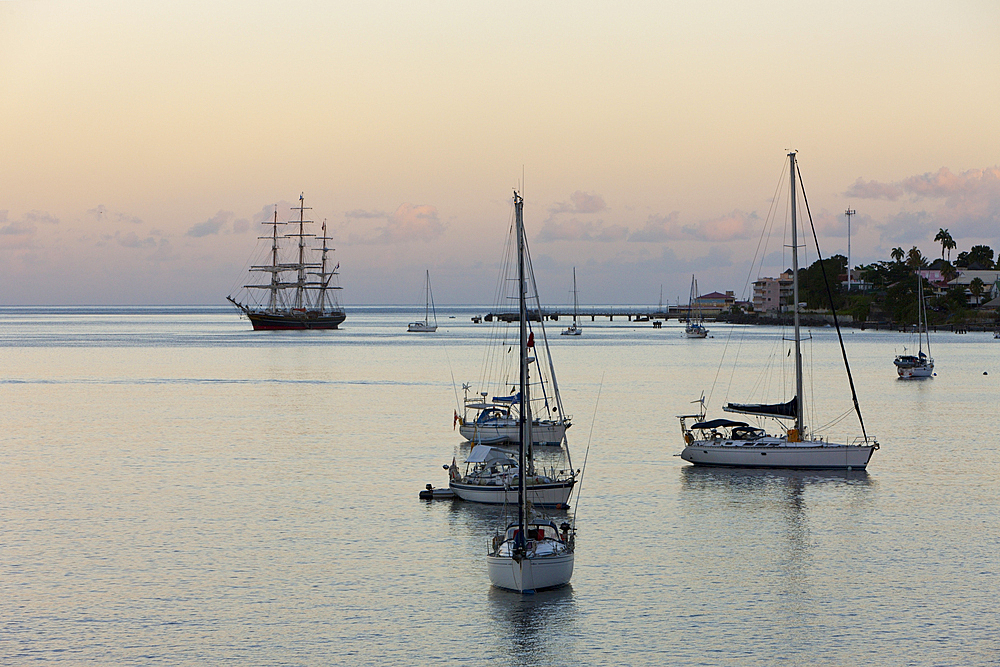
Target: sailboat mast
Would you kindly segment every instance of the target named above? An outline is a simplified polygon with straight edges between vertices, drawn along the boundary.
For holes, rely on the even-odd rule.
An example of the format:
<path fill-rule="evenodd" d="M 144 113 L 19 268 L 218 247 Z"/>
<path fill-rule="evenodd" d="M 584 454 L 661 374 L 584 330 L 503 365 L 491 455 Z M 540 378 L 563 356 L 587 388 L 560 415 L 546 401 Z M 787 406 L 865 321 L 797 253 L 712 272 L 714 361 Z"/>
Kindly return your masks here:
<path fill-rule="evenodd" d="M 303 308 L 303 301 L 306 277 L 305 272 L 304 254 L 305 250 L 304 235 L 304 196 L 300 193 L 300 221 L 298 251 L 298 271 L 295 301 L 295 307 L 299 309 Z"/>
<path fill-rule="evenodd" d="M 919 300 L 918 313 L 918 354 L 922 349 L 922 342 L 921 335 L 926 340 L 928 349 L 928 357 L 931 353 L 929 339 L 929 332 L 927 324 L 926 307 L 923 294 L 923 276 L 917 271 L 918 283 L 918 296 Z"/>
<path fill-rule="evenodd" d="M 278 254 L 279 250 L 277 238 L 277 228 L 278 224 L 277 217 L 277 206 L 275 206 L 274 216 L 272 226 L 272 265 L 269 301 L 269 310 L 274 311 L 277 307 L 277 296 L 280 281 L 278 269 Z"/>
<path fill-rule="evenodd" d="M 687 318 L 688 326 L 691 322 L 692 310 L 695 292 L 695 277 L 696 276 L 692 275 L 692 280 L 691 287 L 689 295 L 689 305 L 688 309 Z"/>
<path fill-rule="evenodd" d="M 795 356 L 796 390 L 796 427 L 801 438 L 804 436 L 803 374 L 801 351 L 799 303 L 799 276 L 796 207 L 796 172 L 795 163 L 796 153 L 791 151 L 788 155 L 790 163 L 791 220 L 792 230 L 791 234 L 792 254 L 793 288 L 793 309 Z"/>
<path fill-rule="evenodd" d="M 518 451 L 519 463 L 518 488 L 518 524 L 520 537 L 520 545 L 524 545 L 525 533 L 525 473 L 526 467 L 525 450 L 531 443 L 531 414 L 528 375 L 529 371 L 528 354 L 528 319 L 524 255 L 525 251 L 523 219 L 523 198 L 515 191 L 514 195 L 515 209 L 515 219 L 517 242 L 519 320 L 520 324 L 519 333 L 520 365 L 520 409 L 521 425 Z"/>
<path fill-rule="evenodd" d="M 327 287 L 328 278 L 326 273 L 328 248 L 327 243 L 328 240 L 326 219 L 324 219 L 322 225 L 323 241 L 321 262 L 320 275 L 320 282 L 318 310 L 321 314 L 325 312 L 325 294 Z"/>
<path fill-rule="evenodd" d="M 574 324 L 576 324 L 578 319 L 578 296 L 576 278 L 575 267 L 574 265 L 573 272 L 573 279 L 574 307 Z"/>
<path fill-rule="evenodd" d="M 424 323 L 429 324 L 430 289 L 429 276 L 429 270 L 430 269 L 426 270 L 425 291 L 425 318 Z"/>

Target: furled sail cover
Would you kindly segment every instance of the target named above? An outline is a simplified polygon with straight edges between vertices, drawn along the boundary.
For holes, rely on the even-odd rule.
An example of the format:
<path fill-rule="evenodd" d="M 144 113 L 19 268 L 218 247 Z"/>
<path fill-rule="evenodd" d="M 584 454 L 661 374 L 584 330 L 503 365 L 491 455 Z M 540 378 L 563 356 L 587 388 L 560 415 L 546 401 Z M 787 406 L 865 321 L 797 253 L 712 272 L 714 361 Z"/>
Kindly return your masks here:
<path fill-rule="evenodd" d="M 749 426 L 746 422 L 728 420 L 720 418 L 708 421 L 696 423 L 692 425 L 691 429 L 712 429 L 722 427 L 730 428 L 734 427 Z"/>
<path fill-rule="evenodd" d="M 730 403 L 725 406 L 724 410 L 730 412 L 780 418 L 795 418 L 797 410 L 797 399 L 793 398 L 786 403 L 776 404 L 740 404 Z"/>

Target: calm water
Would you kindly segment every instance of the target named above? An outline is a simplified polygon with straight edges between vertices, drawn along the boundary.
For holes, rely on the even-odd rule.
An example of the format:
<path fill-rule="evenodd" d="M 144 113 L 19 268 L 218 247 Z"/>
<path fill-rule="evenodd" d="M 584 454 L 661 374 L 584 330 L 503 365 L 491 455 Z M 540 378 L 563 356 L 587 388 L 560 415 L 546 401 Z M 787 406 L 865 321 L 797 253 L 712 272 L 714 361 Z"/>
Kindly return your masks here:
<path fill-rule="evenodd" d="M 418 309 L 352 309 L 341 332 L 255 332 L 225 308 L 67 309 L 0 308 L 0 396 L 4 409 L 0 469 L 0 663 L 339 665 L 493 664 L 500 665 L 1000 665 L 1000 443 L 1000 343 L 989 334 L 938 334 L 932 341 L 939 376 L 928 381 L 896 381 L 891 358 L 907 341 L 900 333 L 846 332 L 867 427 L 882 443 L 867 472 L 821 474 L 701 470 L 682 463 L 676 417 L 723 375 L 709 402 L 712 412 L 755 382 L 749 370 L 729 384 L 729 365 L 719 370 L 728 335 L 718 326 L 709 340 L 687 341 L 676 324 L 656 331 L 646 324 L 587 322 L 581 339 L 553 338 L 553 354 L 574 426 L 570 432 L 576 468 L 591 445 L 578 516 L 577 565 L 571 588 L 523 597 L 489 587 L 484 551 L 497 511 L 458 502 L 421 503 L 416 494 L 424 484 L 446 485 L 445 464 L 462 451 L 452 425 L 456 383 L 478 379 L 486 328 L 468 320 L 478 309 L 439 309 L 441 327 L 435 336 L 403 333 Z M 819 368 L 809 393 L 820 424 L 850 407 L 832 330 L 817 330 L 806 354 Z M 774 353 L 775 329 L 749 328 L 739 356 L 743 366 L 758 364 Z M 832 433 L 853 431 L 849 418 Z"/>

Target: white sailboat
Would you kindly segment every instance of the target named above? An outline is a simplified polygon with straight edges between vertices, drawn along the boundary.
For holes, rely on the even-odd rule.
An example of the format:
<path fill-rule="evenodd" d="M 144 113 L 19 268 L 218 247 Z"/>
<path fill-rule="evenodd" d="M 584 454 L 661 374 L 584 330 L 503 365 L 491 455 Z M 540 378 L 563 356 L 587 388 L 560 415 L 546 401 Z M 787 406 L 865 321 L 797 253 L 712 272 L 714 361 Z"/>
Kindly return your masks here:
<path fill-rule="evenodd" d="M 517 484 L 519 469 L 515 454 L 503 449 L 486 445 L 475 445 L 465 461 L 464 474 L 453 460 L 452 466 L 443 466 L 449 473 L 449 488 L 461 499 L 472 502 L 499 505 L 514 505 L 517 501 Z M 529 461 L 529 473 L 525 479 L 527 500 L 534 506 L 543 507 L 566 508 L 576 480 L 571 470 L 559 469 L 555 467 L 535 466 L 533 461 Z"/>
<path fill-rule="evenodd" d="M 527 493 L 526 475 L 530 461 L 527 454 L 532 442 L 532 420 L 530 394 L 533 386 L 529 379 L 531 365 L 526 286 L 526 250 L 523 226 L 523 199 L 515 192 L 514 199 L 517 234 L 518 262 L 519 342 L 519 392 L 524 398 L 524 408 L 520 414 L 517 471 L 517 521 L 506 522 L 503 532 L 497 531 L 488 547 L 487 564 L 490 581 L 495 586 L 523 593 L 527 593 L 566 585 L 572 577 L 575 559 L 575 531 L 568 521 L 557 526 L 554 521 L 533 516 Z"/>
<path fill-rule="evenodd" d="M 918 355 L 907 355 L 904 347 L 904 354 L 895 356 L 894 362 L 899 378 L 908 379 L 933 377 L 934 372 L 934 361 L 931 355 L 928 328 L 927 330 L 926 309 L 923 294 L 923 277 L 917 274 L 918 284 L 918 314 L 917 331 Z M 926 340 L 927 354 L 923 350 L 923 344 Z"/>
<path fill-rule="evenodd" d="M 407 330 L 408 332 L 435 333 L 438 327 L 431 288 L 429 273 L 428 269 L 426 273 L 425 292 L 425 317 L 423 321 L 417 321 L 409 323 Z M 433 324 L 431 324 L 430 315 L 433 315 Z"/>
<path fill-rule="evenodd" d="M 493 321 L 480 383 L 486 388 L 470 397 L 471 384 L 463 384 L 465 395 L 462 415 L 454 414 L 461 436 L 475 445 L 466 460 L 464 473 L 455 460 L 449 467 L 449 487 L 463 500 L 494 504 L 513 503 L 516 490 L 513 483 L 521 468 L 503 448 L 517 446 L 523 437 L 522 424 L 525 414 L 530 414 L 531 425 L 525 474 L 529 501 L 537 505 L 565 507 L 576 480 L 566 435 L 572 419 L 564 412 L 542 318 L 535 319 L 527 306 L 513 319 L 518 326 L 499 318 Z M 502 268 L 497 303 L 508 303 L 512 299 L 521 300 L 522 279 L 525 299 L 538 314 L 541 310 L 526 242 L 523 238 L 522 199 L 515 193 L 515 218 L 506 255 L 508 265 Z M 520 361 L 511 351 L 521 344 L 521 329 L 526 331 L 527 364 L 530 368 L 530 392 L 522 388 Z M 516 295 L 509 292 L 516 285 L 519 291 Z M 515 270 L 517 279 L 509 278 Z"/>
<path fill-rule="evenodd" d="M 573 287 L 574 307 L 573 322 L 568 328 L 561 332 L 561 335 L 578 336 L 582 334 L 582 328 L 578 322 L 578 296 L 576 279 L 575 266 L 573 269 Z"/>
<path fill-rule="evenodd" d="M 873 453 L 880 445 L 865 432 L 849 366 L 847 370 L 855 408 L 861 425 L 862 437 L 849 444 L 834 443 L 808 431 L 805 421 L 799 306 L 798 251 L 796 212 L 796 153 L 788 153 L 791 184 L 791 243 L 793 284 L 795 396 L 786 402 L 775 404 L 726 404 L 725 411 L 756 416 L 761 420 L 766 418 L 793 421 L 793 426 L 782 433 L 770 435 L 762 428 L 752 426 L 745 422 L 721 418 L 706 420 L 704 399 L 697 401 L 702 405 L 699 414 L 678 416 L 685 445 L 680 457 L 696 465 L 765 468 L 844 469 L 862 470 L 866 467 Z M 840 338 L 845 364 L 847 357 Z M 695 419 L 694 423 L 688 426 L 687 419 Z M 839 323 L 836 331 L 840 339 Z"/>
<path fill-rule="evenodd" d="M 456 415 L 459 433 L 468 441 L 477 444 L 503 445 L 516 443 L 520 436 L 520 417 L 523 405 L 522 394 L 517 388 L 517 358 L 510 353 L 516 344 L 514 323 L 523 320 L 518 313 L 507 313 L 502 317 L 493 318 L 478 391 L 470 396 L 471 385 L 463 385 L 465 393 L 461 415 Z M 564 444 L 567 429 L 571 426 L 571 417 L 564 411 L 547 338 L 542 311 L 529 254 L 525 249 L 529 306 L 526 325 L 529 330 L 528 347 L 531 352 L 532 380 L 532 445 L 558 447 Z M 517 253 L 515 228 L 513 224 L 496 297 L 497 308 L 502 308 L 518 297 L 510 292 L 517 281 L 511 278 Z"/>
<path fill-rule="evenodd" d="M 701 311 L 700 302 L 697 297 L 697 283 L 694 275 L 692 275 L 692 280 L 687 319 L 687 324 L 685 328 L 685 334 L 687 338 L 703 339 L 708 337 L 708 330 L 704 325 L 704 319 Z M 697 313 L 697 322 L 693 318 L 693 305 L 698 302 Z"/>

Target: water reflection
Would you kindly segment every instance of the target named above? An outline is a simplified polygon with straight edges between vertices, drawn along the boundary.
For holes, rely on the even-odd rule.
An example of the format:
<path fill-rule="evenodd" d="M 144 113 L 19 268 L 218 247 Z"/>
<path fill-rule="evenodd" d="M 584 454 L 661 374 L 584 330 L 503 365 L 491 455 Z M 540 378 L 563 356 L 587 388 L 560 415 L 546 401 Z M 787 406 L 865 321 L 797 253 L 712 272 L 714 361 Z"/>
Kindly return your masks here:
<path fill-rule="evenodd" d="M 724 490 L 741 494 L 751 491 L 782 487 L 802 490 L 808 486 L 843 485 L 870 487 L 875 484 L 866 470 L 810 470 L 717 468 L 701 466 L 686 466 L 681 469 L 681 485 L 683 491 L 702 490 Z"/>
<path fill-rule="evenodd" d="M 575 662 L 571 656 L 560 654 L 575 644 L 565 642 L 565 638 L 576 636 L 575 626 L 579 620 L 571 584 L 558 589 L 540 592 L 533 595 L 524 595 L 491 587 L 487 595 L 489 614 L 497 633 L 498 645 L 507 647 L 502 651 L 510 664 L 525 665 L 539 665 L 566 664 Z"/>
<path fill-rule="evenodd" d="M 865 471 L 818 471 L 710 468 L 690 466 L 681 469 L 681 500 L 689 527 L 702 540 L 721 540 L 729 545 L 724 557 L 727 566 L 745 568 L 749 575 L 770 581 L 769 589 L 778 595 L 784 612 L 794 617 L 818 579 L 822 579 L 823 563 L 816 553 L 825 553 L 831 544 L 839 542 L 842 527 L 863 521 L 863 515 L 872 509 L 877 482 Z"/>
<path fill-rule="evenodd" d="M 444 518 L 456 558 L 451 567 L 464 573 L 467 579 L 474 581 L 468 592 L 480 605 L 485 597 L 487 622 L 479 627 L 487 636 L 483 645 L 495 647 L 495 654 L 488 656 L 499 660 L 499 664 L 542 665 L 576 663 L 576 659 L 560 653 L 570 651 L 575 655 L 575 644 L 564 639 L 577 635 L 578 614 L 572 586 L 525 595 L 496 588 L 490 584 L 485 561 L 488 543 L 495 530 L 505 523 L 505 507 L 466 502 L 457 500 L 426 502 L 426 511 Z M 558 522 L 571 517 L 571 510 L 546 510 L 544 514 Z M 517 512 L 515 507 L 507 507 L 506 513 Z"/>

